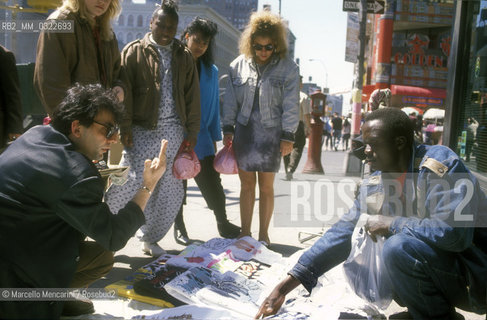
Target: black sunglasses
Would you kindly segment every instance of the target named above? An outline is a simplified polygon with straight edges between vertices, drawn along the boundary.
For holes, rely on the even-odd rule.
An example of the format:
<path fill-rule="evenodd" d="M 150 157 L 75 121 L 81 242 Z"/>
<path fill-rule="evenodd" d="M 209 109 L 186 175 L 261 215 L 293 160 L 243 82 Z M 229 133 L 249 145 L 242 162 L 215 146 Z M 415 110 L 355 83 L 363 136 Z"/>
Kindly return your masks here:
<path fill-rule="evenodd" d="M 254 50 L 258 51 L 262 51 L 260 50 L 265 49 L 267 51 L 273 51 L 274 49 L 274 45 L 272 44 L 268 44 L 264 46 L 265 45 L 258 44 L 254 44 L 253 46 Z"/>
<path fill-rule="evenodd" d="M 111 137 L 116 134 L 119 130 L 119 126 L 117 125 L 109 125 L 101 123 L 95 120 L 92 121 L 107 128 L 107 132 L 106 137 L 107 139 Z"/>

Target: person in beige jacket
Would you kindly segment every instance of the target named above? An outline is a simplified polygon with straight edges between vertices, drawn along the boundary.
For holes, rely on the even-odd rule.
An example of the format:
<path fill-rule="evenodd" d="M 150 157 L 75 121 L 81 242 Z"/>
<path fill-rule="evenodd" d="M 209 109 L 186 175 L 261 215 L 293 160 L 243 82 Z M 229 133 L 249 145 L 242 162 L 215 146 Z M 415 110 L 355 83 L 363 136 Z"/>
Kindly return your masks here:
<path fill-rule="evenodd" d="M 118 15 L 121 10 L 119 0 L 98 1 L 94 0 L 64 0 L 62 6 L 55 11 L 49 16 L 47 20 L 73 20 L 73 32 L 62 33 L 46 31 L 41 32 L 37 45 L 37 52 L 34 76 L 34 85 L 47 113 L 52 114 L 64 97 L 68 88 L 77 83 L 84 85 L 99 83 L 105 88 L 113 88 L 119 100 L 123 102 L 124 96 L 123 84 L 120 79 L 121 65 L 121 59 L 116 38 L 110 26 L 110 21 Z"/>
<path fill-rule="evenodd" d="M 165 0 L 154 12 L 150 24 L 151 32 L 144 37 L 128 44 L 122 51 L 122 66 L 125 71 L 127 89 L 125 103 L 125 110 L 121 126 L 121 139 L 124 146 L 121 163 L 130 167 L 128 181 L 122 186 L 112 185 L 105 196 L 105 200 L 113 211 L 123 206 L 126 199 L 136 192 L 141 183 L 143 167 L 138 163 L 152 153 L 162 138 L 168 140 L 167 159 L 169 169 L 173 166 L 174 159 L 181 145 L 192 150 L 195 145 L 200 127 L 200 93 L 198 75 L 194 60 L 189 50 L 175 38 L 178 24 L 177 7 L 174 2 Z M 149 255 L 159 256 L 165 251 L 156 243 L 163 238 L 172 225 L 182 203 L 184 195 L 182 180 L 175 179 L 171 170 L 167 170 L 163 177 L 152 191 L 152 196 L 145 210 L 146 224 L 141 227 L 139 235 L 142 243 L 142 250 Z"/>

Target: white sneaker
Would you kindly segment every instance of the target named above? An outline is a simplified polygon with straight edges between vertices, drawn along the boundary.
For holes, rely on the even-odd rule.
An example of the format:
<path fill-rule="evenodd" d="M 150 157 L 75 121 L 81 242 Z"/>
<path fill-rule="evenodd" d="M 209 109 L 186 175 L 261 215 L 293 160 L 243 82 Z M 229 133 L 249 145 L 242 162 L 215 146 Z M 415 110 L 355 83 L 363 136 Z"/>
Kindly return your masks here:
<path fill-rule="evenodd" d="M 166 254 L 166 251 L 160 247 L 157 243 L 143 242 L 142 245 L 142 251 L 147 254 L 151 255 L 153 257 L 158 257 L 164 254 Z"/>

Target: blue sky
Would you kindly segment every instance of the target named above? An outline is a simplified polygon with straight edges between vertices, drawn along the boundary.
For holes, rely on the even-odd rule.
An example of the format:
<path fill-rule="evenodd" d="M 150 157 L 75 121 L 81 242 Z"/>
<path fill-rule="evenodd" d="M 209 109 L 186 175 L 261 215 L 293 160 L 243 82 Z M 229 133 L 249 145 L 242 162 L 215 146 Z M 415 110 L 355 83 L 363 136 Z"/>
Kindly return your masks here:
<path fill-rule="evenodd" d="M 311 75 L 314 81 L 323 86 L 325 82 L 325 68 L 328 74 L 328 85 L 331 93 L 352 88 L 353 74 L 353 64 L 345 61 L 345 48 L 347 17 L 347 13 L 342 11 L 342 0 L 281 0 L 281 13 L 283 18 L 289 20 L 290 28 L 296 37 L 295 58 L 300 58 L 301 73 L 306 83 Z M 279 0 L 259 0 L 258 10 L 262 9 L 263 4 L 271 4 L 272 12 L 279 13 Z M 308 59 L 315 59 L 323 61 L 310 61 Z"/>

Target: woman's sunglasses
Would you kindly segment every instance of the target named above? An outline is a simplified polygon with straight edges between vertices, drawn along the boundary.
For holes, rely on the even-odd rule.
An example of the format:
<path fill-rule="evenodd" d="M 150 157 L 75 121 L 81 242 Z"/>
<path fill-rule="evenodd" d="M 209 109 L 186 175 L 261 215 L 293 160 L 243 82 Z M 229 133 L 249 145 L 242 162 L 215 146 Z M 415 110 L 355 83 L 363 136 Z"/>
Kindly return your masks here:
<path fill-rule="evenodd" d="M 264 49 L 266 51 L 273 51 L 274 49 L 274 45 L 272 44 L 263 45 L 259 44 L 254 44 L 253 46 L 254 50 L 259 51 L 263 50 Z"/>

